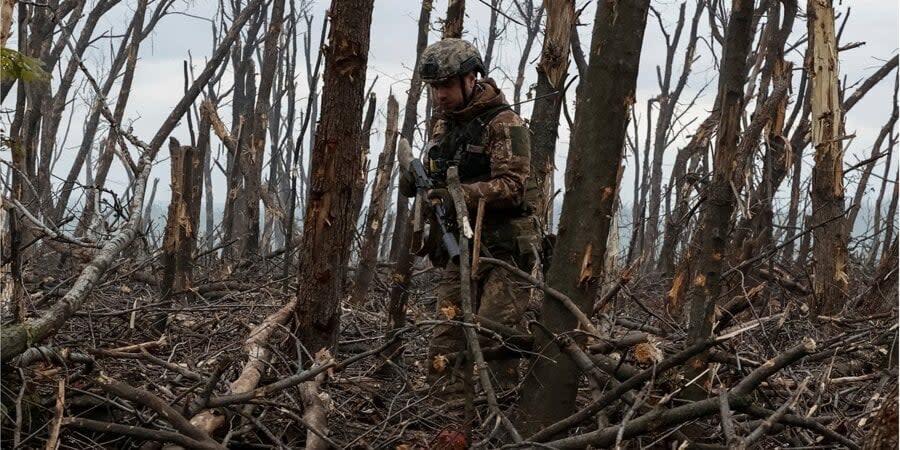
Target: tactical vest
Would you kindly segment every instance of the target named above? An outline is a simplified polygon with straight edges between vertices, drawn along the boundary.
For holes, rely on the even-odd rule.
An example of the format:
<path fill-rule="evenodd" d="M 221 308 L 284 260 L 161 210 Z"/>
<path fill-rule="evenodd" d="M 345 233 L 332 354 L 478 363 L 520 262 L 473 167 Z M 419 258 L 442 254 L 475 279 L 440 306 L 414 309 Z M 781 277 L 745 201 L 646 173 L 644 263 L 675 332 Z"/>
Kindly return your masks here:
<path fill-rule="evenodd" d="M 491 174 L 490 157 L 487 153 L 482 140 L 485 128 L 497 115 L 504 111 L 511 109 L 507 104 L 489 109 L 475 117 L 466 124 L 454 127 L 427 148 L 428 162 L 426 169 L 436 187 L 446 187 L 447 168 L 457 165 L 461 183 L 472 183 L 489 179 Z M 519 212 L 523 215 L 532 214 L 537 203 L 538 190 L 532 175 L 526 181 L 524 200 Z"/>

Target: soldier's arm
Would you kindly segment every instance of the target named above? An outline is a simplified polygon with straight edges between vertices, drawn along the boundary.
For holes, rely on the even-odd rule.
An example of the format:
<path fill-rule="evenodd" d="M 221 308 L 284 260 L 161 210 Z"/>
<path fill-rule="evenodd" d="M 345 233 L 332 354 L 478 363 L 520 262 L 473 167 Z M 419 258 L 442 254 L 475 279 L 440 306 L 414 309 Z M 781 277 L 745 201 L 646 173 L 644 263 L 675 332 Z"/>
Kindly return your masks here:
<path fill-rule="evenodd" d="M 524 199 L 525 183 L 530 171 L 530 132 L 520 117 L 511 111 L 505 111 L 493 119 L 488 127 L 485 151 L 489 153 L 491 172 L 488 180 L 463 185 L 467 206 L 475 209 L 480 198 L 484 198 L 487 207 L 502 208 L 519 207 Z"/>

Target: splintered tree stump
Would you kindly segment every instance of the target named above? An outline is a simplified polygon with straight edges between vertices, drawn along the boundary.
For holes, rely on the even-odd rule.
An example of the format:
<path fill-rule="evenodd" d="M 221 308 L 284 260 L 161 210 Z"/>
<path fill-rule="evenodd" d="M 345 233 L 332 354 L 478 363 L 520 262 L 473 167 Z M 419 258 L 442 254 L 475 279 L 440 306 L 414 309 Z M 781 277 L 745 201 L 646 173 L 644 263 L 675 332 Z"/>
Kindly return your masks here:
<path fill-rule="evenodd" d="M 164 268 L 160 289 L 163 298 L 192 287 L 193 252 L 196 247 L 199 208 L 194 203 L 199 201 L 200 195 L 194 191 L 199 189 L 202 174 L 201 157 L 199 150 L 189 146 L 181 146 L 175 138 L 170 138 L 171 174 L 171 198 L 165 230 L 162 259 Z"/>

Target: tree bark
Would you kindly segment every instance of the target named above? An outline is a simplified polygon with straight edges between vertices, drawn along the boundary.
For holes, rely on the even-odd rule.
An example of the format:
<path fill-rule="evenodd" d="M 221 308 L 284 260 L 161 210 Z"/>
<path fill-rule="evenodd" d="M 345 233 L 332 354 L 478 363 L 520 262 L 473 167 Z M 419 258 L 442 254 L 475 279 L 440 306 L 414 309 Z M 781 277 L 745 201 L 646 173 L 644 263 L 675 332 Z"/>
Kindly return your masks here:
<path fill-rule="evenodd" d="M 735 186 L 742 186 L 739 158 L 740 120 L 744 107 L 745 66 L 754 34 L 752 29 L 753 1 L 733 0 L 727 29 L 719 86 L 721 102 L 720 109 L 721 116 L 717 135 L 712 178 L 707 191 L 707 198 L 701 210 L 701 224 L 700 247 L 695 259 L 696 270 L 692 279 L 683 281 L 691 283 L 688 293 L 690 312 L 689 345 L 711 336 L 716 302 L 721 290 L 721 276 L 732 216 L 736 202 Z M 706 367 L 704 352 L 688 362 L 689 374 L 697 375 Z"/>
<path fill-rule="evenodd" d="M 447 13 L 442 32 L 442 38 L 461 38 L 462 36 L 463 26 L 465 14 L 465 0 L 448 0 Z"/>
<path fill-rule="evenodd" d="M 537 74 L 537 85 L 530 127 L 532 131 L 531 175 L 535 180 L 539 195 L 535 211 L 545 232 L 549 232 L 550 215 L 552 210 L 549 206 L 553 176 L 555 168 L 555 150 L 558 133 L 559 118 L 563 97 L 563 87 L 567 74 L 570 43 L 575 15 L 575 5 L 573 0 L 560 1 L 545 0 L 547 20 L 541 59 L 536 68 Z"/>
<path fill-rule="evenodd" d="M 409 214 L 410 210 L 407 199 L 397 188 L 396 205 L 396 213 L 394 217 L 393 234 L 391 238 L 389 259 L 395 263 L 391 279 L 391 287 L 388 305 L 389 328 L 393 331 L 402 328 L 406 321 L 406 304 L 408 299 L 411 270 L 414 258 L 410 251 L 413 226 Z M 428 35 L 432 5 L 432 0 L 423 0 L 420 11 L 416 49 L 416 60 L 404 110 L 404 118 L 399 137 L 406 140 L 412 146 L 414 142 L 414 135 L 417 123 L 417 112 L 423 86 L 419 70 L 421 56 L 428 43 Z M 398 171 L 404 171 L 409 169 L 398 164 Z M 394 353 L 398 347 L 394 346 L 388 353 Z M 394 359 L 400 362 L 400 357 Z"/>
<path fill-rule="evenodd" d="M 171 200 L 169 206 L 162 251 L 163 274 L 160 288 L 163 299 L 176 292 L 192 288 L 193 253 L 196 247 L 197 233 L 199 226 L 195 211 L 199 216 L 199 209 L 196 204 L 199 200 L 199 191 L 202 174 L 201 157 L 197 148 L 180 145 L 176 139 L 170 137 L 171 189 Z"/>
<path fill-rule="evenodd" d="M 491 0 L 490 6 L 491 8 L 491 12 L 488 31 L 488 36 L 486 42 L 486 47 L 483 60 L 486 73 L 486 77 L 490 75 L 493 52 L 498 34 L 497 23 L 499 15 L 499 12 L 502 6 L 502 0 Z"/>
<path fill-rule="evenodd" d="M 260 233 L 260 203 L 264 195 L 261 181 L 263 160 L 265 155 L 266 132 L 271 105 L 271 95 L 279 51 L 277 46 L 282 30 L 285 0 L 274 0 L 269 27 L 266 34 L 259 77 L 259 83 L 255 108 L 250 124 L 249 147 L 246 152 L 241 152 L 241 156 L 246 159 L 242 162 L 246 200 L 247 227 L 248 233 L 243 248 L 243 255 L 250 255 L 259 253 Z"/>
<path fill-rule="evenodd" d="M 302 241 L 304 250 L 299 262 L 298 283 L 298 305 L 294 313 L 293 332 L 310 351 L 334 346 L 339 328 L 339 304 L 343 297 L 347 265 L 358 212 L 350 210 L 356 178 L 362 163 L 359 150 L 364 88 L 372 14 L 373 0 L 333 0 L 329 11 L 332 23 L 329 44 L 326 50 L 321 122 L 316 133 L 316 144 L 312 152 L 310 191 L 305 217 Z"/>
<path fill-rule="evenodd" d="M 565 194 L 553 262 L 548 272 L 548 284 L 569 296 L 583 312 L 590 312 L 602 274 L 610 223 L 616 202 L 617 176 L 622 163 L 629 109 L 633 105 L 642 43 L 650 0 L 617 3 L 605 2 L 598 5 L 591 46 L 591 54 L 583 92 L 576 113 L 572 144 L 567 161 Z M 533 361 L 533 369 L 526 380 L 521 406 L 523 412 L 522 429 L 528 435 L 574 412 L 578 378 L 576 365 L 563 355 L 547 333 L 538 333 L 535 348 L 546 349 Z M 576 324 L 575 316 L 559 302 L 544 302 L 541 321 L 553 333 L 569 332 Z"/>
<path fill-rule="evenodd" d="M 532 46 L 540 28 L 541 21 L 544 11 L 543 4 L 535 11 L 532 0 L 526 0 L 525 7 L 520 7 L 518 0 L 516 0 L 515 5 L 519 10 L 520 16 L 526 25 L 526 36 L 522 53 L 520 56 L 513 92 L 513 108 L 517 114 L 521 112 L 521 93 L 524 82 L 524 78 L 525 68 L 531 53 Z"/>
<path fill-rule="evenodd" d="M 377 262 L 378 246 L 380 239 L 390 180 L 393 169 L 397 144 L 399 105 L 392 94 L 388 99 L 387 112 L 387 121 L 384 147 L 378 159 L 374 184 L 372 190 L 364 231 L 356 277 L 353 289 L 352 303 L 359 305 L 364 303 L 372 280 L 375 275 L 375 266 Z M 405 142 L 399 145 L 409 145 Z"/>
<path fill-rule="evenodd" d="M 808 32 L 812 49 L 807 69 L 811 80 L 812 130 L 811 141 L 815 150 L 815 164 L 813 168 L 811 190 L 813 225 L 829 222 L 813 230 L 814 279 L 813 284 L 814 297 L 813 312 L 818 315 L 828 315 L 840 310 L 846 297 L 849 283 L 849 274 L 845 218 L 832 219 L 844 215 L 843 156 L 843 119 L 838 87 L 838 66 L 834 24 L 834 13 L 831 0 L 809 0 L 807 8 L 808 16 Z"/>

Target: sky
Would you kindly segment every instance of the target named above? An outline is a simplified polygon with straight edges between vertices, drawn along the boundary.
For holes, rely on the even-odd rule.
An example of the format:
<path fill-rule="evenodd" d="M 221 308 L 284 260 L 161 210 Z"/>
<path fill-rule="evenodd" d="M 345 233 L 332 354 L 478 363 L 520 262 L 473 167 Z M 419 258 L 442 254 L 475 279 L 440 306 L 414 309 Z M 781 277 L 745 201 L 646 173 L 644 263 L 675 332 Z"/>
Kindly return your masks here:
<path fill-rule="evenodd" d="M 191 56 L 195 73 L 199 73 L 213 48 L 210 18 L 214 16 L 218 2 L 207 0 L 176 0 L 173 14 L 164 17 L 148 40 L 143 43 L 125 121 L 143 141 L 149 141 L 183 93 L 182 62 Z M 367 87 L 377 77 L 373 89 L 377 97 L 377 111 L 372 134 L 370 160 L 374 161 L 383 145 L 386 99 L 391 92 L 403 106 L 415 57 L 416 27 L 420 4 L 410 0 L 375 0 L 367 74 Z M 861 0 L 854 2 L 838 2 L 837 10 L 844 14 L 851 9 L 841 43 L 863 41 L 866 45 L 840 53 L 840 73 L 848 85 L 867 77 L 898 51 L 898 1 Z M 872 90 L 846 117 L 846 130 L 858 136 L 847 146 L 845 160 L 848 165 L 867 156 L 877 133 L 891 113 L 893 81 L 889 76 Z M 651 13 L 645 34 L 637 86 L 636 104 L 640 135 L 644 136 L 646 100 L 659 94 L 654 66 L 665 64 L 665 47 L 658 20 Z M 685 116 L 685 121 L 704 118 L 711 108 L 715 93 L 717 70 L 707 48 L 702 44 L 682 101 L 692 98 L 705 86 L 693 110 Z M 496 68 L 490 72 L 511 101 L 514 73 L 524 42 L 524 28 L 509 21 L 494 53 Z M 65 175 L 81 140 L 81 126 L 91 95 L 87 88 L 74 96 L 73 122 L 65 142 L 60 142 L 62 153 L 53 173 Z M 482 1 L 468 0 L 463 38 L 472 39 L 483 50 L 491 10 Z M 136 1 L 126 0 L 103 18 L 95 33 L 122 34 L 131 18 Z M 556 187 L 562 186 L 570 132 L 565 120 L 561 118 L 556 158 Z M 150 176 L 161 179 L 155 202 L 164 207 L 170 194 L 168 189 L 169 169 L 164 148 Z M 93 73 L 102 73 L 110 58 L 109 39 L 98 39 L 86 58 Z M 578 8 L 586 4 L 577 28 L 586 53 L 590 42 L 595 10 L 593 1 L 577 0 Z M 662 25 L 671 30 L 675 22 L 680 1 L 655 0 L 651 3 L 660 13 Z M 633 160 L 629 151 L 621 192 L 622 203 L 627 207 L 632 203 L 631 187 L 634 179 Z M 307 2 L 314 17 L 312 34 L 316 43 L 328 0 Z M 438 21 L 446 12 L 446 0 L 436 0 L 434 5 L 429 43 L 440 39 Z M 525 72 L 525 87 L 535 82 L 535 65 L 539 57 L 541 42 L 538 35 Z M 129 182 L 123 170 L 113 168 L 107 187 L 123 193 Z M 299 108 L 305 108 L 307 93 L 305 68 L 301 66 L 297 74 Z M 7 129 L 16 96 L 10 94 L 2 106 L 0 126 Z M 215 203 L 222 203 L 226 189 L 224 177 L 217 171 L 213 179 Z M 682 136 L 664 156 L 664 178 L 678 148 L 688 136 Z M 805 33 L 805 17 L 798 15 L 791 43 Z M 171 134 L 183 143 L 191 141 L 184 122 Z M 797 65 L 801 64 L 804 45 L 787 56 Z M 684 37 L 676 55 L 675 74 L 680 71 L 684 46 Z M 514 18 L 517 14 L 511 0 L 503 0 L 504 7 Z M 573 95 L 569 95 L 567 107 L 572 116 L 576 114 Z M 687 15 L 689 21 L 695 6 L 695 0 L 687 0 Z M 530 117 L 531 103 L 522 105 L 522 117 Z M 701 22 L 700 35 L 709 35 L 705 18 Z M 855 185 L 849 179 L 848 193 L 851 197 Z M 220 114 L 227 123 L 230 113 L 220 110 Z M 424 99 L 419 106 L 420 120 L 424 113 Z M 8 45 L 15 47 L 15 34 Z M 686 133 L 690 134 L 695 126 L 688 126 Z M 569 73 L 576 72 L 573 62 Z"/>

